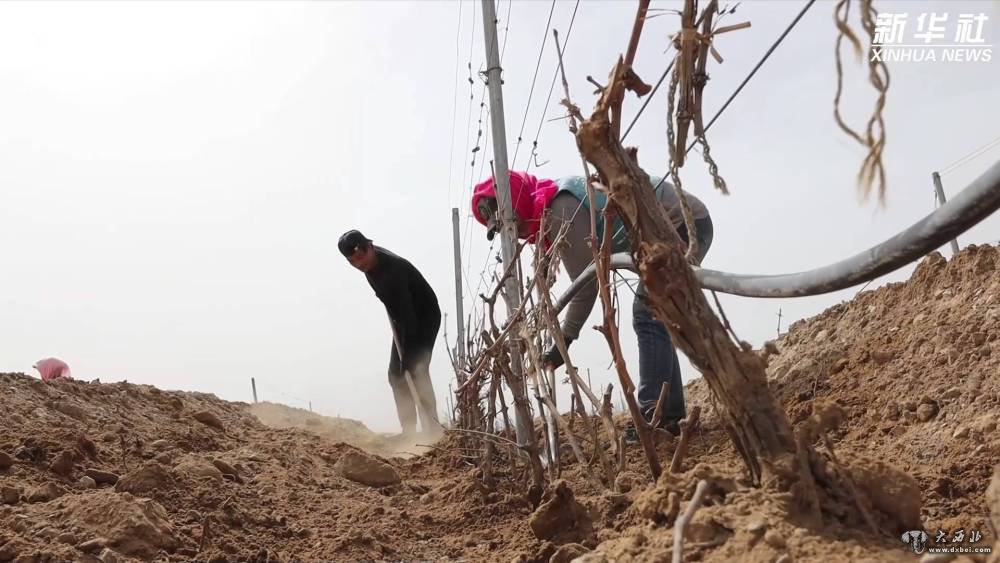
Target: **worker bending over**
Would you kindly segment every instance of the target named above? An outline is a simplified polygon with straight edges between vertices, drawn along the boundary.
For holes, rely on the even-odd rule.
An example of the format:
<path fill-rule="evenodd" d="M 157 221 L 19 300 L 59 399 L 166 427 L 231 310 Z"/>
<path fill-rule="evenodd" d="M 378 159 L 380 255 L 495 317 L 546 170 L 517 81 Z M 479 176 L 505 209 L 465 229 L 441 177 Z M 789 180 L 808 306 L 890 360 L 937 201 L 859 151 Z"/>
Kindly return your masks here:
<path fill-rule="evenodd" d="M 590 220 L 590 206 L 584 177 L 570 176 L 554 180 L 537 178 L 525 172 L 510 171 L 509 175 L 511 196 L 519 238 L 546 249 L 565 225 L 567 229 L 560 258 L 569 276 L 575 280 L 594 260 L 588 242 L 591 233 Z M 638 340 L 639 360 L 638 400 L 648 423 L 651 419 L 663 382 L 668 384 L 668 399 L 661 418 L 661 427 L 676 435 L 680 433 L 678 423 L 685 415 L 685 402 L 678 358 L 670 336 L 663 324 L 654 318 L 649 307 L 645 288 L 640 280 L 633 306 L 633 326 Z M 569 304 L 562 326 L 568 345 L 579 338 L 581 329 L 592 311 L 598 292 L 596 279 L 576 294 Z M 472 202 L 472 211 L 477 220 L 487 227 L 487 237 L 491 240 L 499 229 L 498 208 L 493 178 L 489 178 L 475 186 Z M 698 246 L 698 264 L 704 257 L 713 239 L 713 225 L 706 206 L 692 194 L 685 194 L 693 213 Z M 673 186 L 656 178 L 650 178 L 657 197 L 683 241 L 687 244 L 688 234 Z M 616 220 L 613 229 L 613 253 L 631 252 L 631 246 L 620 218 Z M 594 209 L 597 215 L 597 240 L 602 241 L 605 226 L 602 213 L 607 201 L 606 193 L 596 192 Z M 542 358 L 543 367 L 557 369 L 565 362 L 554 345 Z M 546 209 L 550 212 L 545 233 L 539 233 L 541 218 Z"/>
<path fill-rule="evenodd" d="M 340 251 L 354 267 L 363 272 L 376 295 L 383 303 L 388 314 L 393 336 L 388 374 L 403 435 L 413 435 L 416 431 L 417 415 L 415 411 L 419 411 L 422 432 L 432 437 L 440 436 L 442 429 L 436 412 L 436 402 L 429 371 L 433 348 L 441 322 L 441 314 L 435 293 L 418 270 L 408 261 L 385 249 L 377 246 L 356 229 L 341 235 L 338 245 Z M 405 378 L 408 373 L 413 384 L 412 391 Z"/>

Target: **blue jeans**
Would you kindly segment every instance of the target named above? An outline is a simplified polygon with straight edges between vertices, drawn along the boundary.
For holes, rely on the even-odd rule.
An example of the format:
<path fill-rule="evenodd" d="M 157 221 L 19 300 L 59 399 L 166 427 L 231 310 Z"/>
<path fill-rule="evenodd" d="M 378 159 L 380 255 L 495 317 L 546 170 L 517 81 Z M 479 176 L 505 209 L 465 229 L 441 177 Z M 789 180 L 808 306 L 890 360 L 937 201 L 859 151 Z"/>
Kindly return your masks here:
<path fill-rule="evenodd" d="M 633 327 L 638 340 L 639 368 L 638 401 L 647 418 L 651 418 L 663 384 L 668 383 L 668 398 L 663 410 L 662 421 L 676 421 L 685 417 L 686 413 L 682 379 L 677 353 L 672 343 L 670 335 L 663 324 L 655 318 L 649 308 L 644 285 L 640 282 L 636 297 L 633 303 Z M 700 264 L 711 244 L 713 237 L 713 227 L 711 219 L 707 218 L 695 220 L 696 233 L 699 247 L 698 260 Z M 678 231 L 682 239 L 687 243 L 687 230 L 682 226 Z"/>

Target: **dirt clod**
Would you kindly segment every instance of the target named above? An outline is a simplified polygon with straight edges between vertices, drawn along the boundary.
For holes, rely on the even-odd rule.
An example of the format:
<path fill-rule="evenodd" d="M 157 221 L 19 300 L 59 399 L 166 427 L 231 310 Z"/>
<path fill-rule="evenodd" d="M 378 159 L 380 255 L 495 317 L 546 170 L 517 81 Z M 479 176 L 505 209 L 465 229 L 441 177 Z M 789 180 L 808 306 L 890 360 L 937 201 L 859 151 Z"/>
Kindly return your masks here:
<path fill-rule="evenodd" d="M 28 503 L 36 503 L 47 502 L 58 498 L 64 494 L 64 492 L 56 483 L 48 482 L 35 488 L 28 493 L 25 498 Z"/>
<path fill-rule="evenodd" d="M 576 500 L 573 491 L 564 479 L 556 482 L 546 494 L 542 503 L 529 518 L 528 524 L 535 537 L 541 540 L 549 540 L 555 543 L 566 543 L 581 542 L 590 538 L 593 534 L 592 521 L 587 509 Z"/>
<path fill-rule="evenodd" d="M 549 563 L 569 563 L 573 561 L 577 558 L 585 555 L 591 551 L 581 544 L 575 543 L 571 543 L 560 546 L 552 555 L 549 560 Z"/>
<path fill-rule="evenodd" d="M 91 476 L 84 475 L 76 483 L 79 488 L 84 489 L 93 489 L 97 487 L 97 483 Z"/>
<path fill-rule="evenodd" d="M 392 466 L 369 455 L 358 451 L 348 451 L 335 463 L 335 468 L 344 478 L 373 487 L 381 487 L 395 485 L 401 482 L 400 476 Z"/>
<path fill-rule="evenodd" d="M 93 553 L 101 550 L 108 544 L 108 540 L 104 538 L 95 538 L 82 542 L 75 547 L 80 551 L 86 553 Z"/>
<path fill-rule="evenodd" d="M 958 387 L 950 387 L 945 393 L 941 395 L 941 398 L 945 400 L 950 400 L 958 398 L 962 395 L 962 389 Z"/>
<path fill-rule="evenodd" d="M 118 482 L 119 478 L 118 474 L 100 470 L 89 468 L 85 470 L 85 474 L 94 480 L 98 484 L 114 485 Z"/>
<path fill-rule="evenodd" d="M 76 404 L 65 401 L 55 401 L 52 405 L 53 409 L 61 413 L 81 421 L 85 420 L 86 414 L 83 408 Z"/>
<path fill-rule="evenodd" d="M 219 430 L 225 430 L 224 425 L 220 418 L 214 413 L 210 411 L 200 411 L 192 414 L 192 418 L 206 425 Z"/>
<path fill-rule="evenodd" d="M 58 475 L 67 476 L 73 471 L 75 460 L 75 456 L 70 450 L 65 450 L 59 453 L 49 466 L 50 470 Z"/>
<path fill-rule="evenodd" d="M 236 469 L 225 461 L 217 459 L 213 459 L 212 462 L 215 467 L 225 476 L 230 476 L 234 480 L 242 484 L 243 480 Z"/>
<path fill-rule="evenodd" d="M 871 358 L 876 364 L 881 365 L 888 363 L 894 359 L 895 353 L 891 351 L 887 350 L 879 350 L 871 353 Z"/>
<path fill-rule="evenodd" d="M 787 546 L 784 536 L 775 530 L 768 530 L 765 534 L 764 541 L 769 545 L 777 549 L 782 549 Z"/>
<path fill-rule="evenodd" d="M 0 495 L 4 504 L 17 504 L 21 496 L 22 492 L 20 488 L 8 486 L 2 486 L 0 489 Z"/>
<path fill-rule="evenodd" d="M 995 419 L 992 415 L 987 414 L 978 418 L 974 424 L 974 430 L 978 433 L 984 435 L 989 434 L 995 431 L 997 427 L 997 423 Z"/>
<path fill-rule="evenodd" d="M 13 561 L 18 557 L 21 551 L 21 547 L 17 541 L 9 541 L 1 546 L 0 547 L 0 561 Z"/>
<path fill-rule="evenodd" d="M 150 448 L 156 451 L 161 451 L 166 449 L 170 447 L 171 443 L 169 440 L 159 439 L 154 441 L 150 444 Z"/>
<path fill-rule="evenodd" d="M 189 478 L 206 478 L 214 480 L 223 480 L 223 473 L 213 464 L 201 457 L 192 456 L 185 459 L 176 465 L 173 470 L 175 474 Z"/>
<path fill-rule="evenodd" d="M 68 544 L 72 545 L 77 543 L 78 539 L 76 535 L 70 532 L 65 532 L 56 536 L 56 540 L 62 543 Z"/>
<path fill-rule="evenodd" d="M 880 513 L 886 517 L 888 528 L 901 532 L 920 528 L 921 512 L 921 488 L 913 477 L 884 462 L 859 457 L 851 461 L 848 469 L 857 485 Z"/>
<path fill-rule="evenodd" d="M 87 435 L 79 435 L 75 442 L 77 448 L 82 454 L 91 459 L 95 459 L 97 456 L 97 446 Z"/>
<path fill-rule="evenodd" d="M 172 479 L 170 475 L 163 466 L 156 462 L 149 462 L 140 468 L 127 474 L 118 480 L 114 490 L 121 492 L 126 492 L 138 495 L 143 495 L 159 488 L 165 488 L 171 485 Z"/>
<path fill-rule="evenodd" d="M 0 470 L 7 470 L 15 464 L 15 459 L 11 455 L 4 451 L 0 451 Z"/>
<path fill-rule="evenodd" d="M 921 403 L 916 410 L 917 418 L 922 422 L 928 422 L 934 418 L 938 413 L 939 409 L 936 403 Z"/>
<path fill-rule="evenodd" d="M 620 473 L 616 476 L 615 485 L 616 490 L 622 493 L 627 493 L 636 488 L 637 484 L 641 483 L 645 480 L 633 473 L 625 471 L 625 472 Z"/>
<path fill-rule="evenodd" d="M 745 529 L 752 534 L 759 534 L 764 533 L 767 529 L 767 525 L 765 521 L 761 519 L 753 520 L 747 525 Z"/>
<path fill-rule="evenodd" d="M 114 550 L 109 548 L 104 548 L 101 552 L 98 558 L 102 563 L 126 563 L 127 560 L 120 554 Z"/>
<path fill-rule="evenodd" d="M 161 549 L 172 550 L 178 546 L 175 534 L 164 507 L 152 500 L 134 497 L 128 493 L 115 494 L 107 492 L 90 498 L 87 502 L 74 503 L 64 513 L 66 518 L 81 529 L 100 534 L 107 539 L 107 546 L 124 555 L 146 558 L 153 558 Z"/>

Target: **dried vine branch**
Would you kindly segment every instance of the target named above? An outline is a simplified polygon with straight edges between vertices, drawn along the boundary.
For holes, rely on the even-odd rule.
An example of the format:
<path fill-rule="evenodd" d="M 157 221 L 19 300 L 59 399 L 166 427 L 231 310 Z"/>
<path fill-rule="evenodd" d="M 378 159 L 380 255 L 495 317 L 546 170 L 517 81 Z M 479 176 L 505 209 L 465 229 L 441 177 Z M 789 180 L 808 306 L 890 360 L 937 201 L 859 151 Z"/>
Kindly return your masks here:
<path fill-rule="evenodd" d="M 684 536 L 688 525 L 701 505 L 705 494 L 708 488 L 708 482 L 704 480 L 700 480 L 697 485 L 694 493 L 686 509 L 683 514 L 677 521 L 674 527 L 674 540 L 672 558 L 672 563 L 682 563 L 683 559 Z"/>
<path fill-rule="evenodd" d="M 802 513 L 818 515 L 818 500 L 811 470 L 801 459 L 786 415 L 769 390 L 762 361 L 751 353 L 742 351 L 733 344 L 718 318 L 713 313 L 684 257 L 684 245 L 658 200 L 646 174 L 612 131 L 610 119 L 617 92 L 625 88 L 625 64 L 620 57 L 611 73 L 607 86 L 590 117 L 580 125 L 576 138 L 579 151 L 606 179 L 612 205 L 620 212 L 633 244 L 633 250 L 654 316 L 665 324 L 675 343 L 702 373 L 719 403 L 722 422 L 742 458 L 753 481 L 794 493 L 787 496 Z"/>
<path fill-rule="evenodd" d="M 641 445 L 654 480 L 659 478 L 662 470 L 652 433 L 652 428 L 645 419 L 635 396 L 635 386 L 627 370 L 621 347 L 619 331 L 611 296 L 609 279 L 610 265 L 610 253 L 612 245 L 611 228 L 605 228 L 604 239 L 596 263 L 599 295 L 604 309 L 602 332 L 611 350 L 615 368 L 622 386 L 623 393 Z M 614 215 L 610 213 L 613 202 L 609 202 L 604 212 L 605 226 L 613 224 Z"/>
<path fill-rule="evenodd" d="M 597 282 L 603 310 L 604 325 L 602 331 L 612 352 L 614 364 L 628 402 L 630 413 L 649 465 L 653 478 L 657 479 L 662 471 L 649 426 L 643 416 L 634 395 L 635 386 L 628 374 L 621 349 L 614 307 L 609 288 L 609 263 L 612 244 L 613 216 L 609 216 L 610 201 L 604 212 L 604 239 L 598 252 L 596 223 L 595 192 L 586 158 L 581 154 L 589 206 L 591 232 L 589 237 L 597 272 Z M 563 102 L 567 109 L 570 119 L 570 131 L 578 136 L 578 117 L 582 118 L 577 108 L 571 103 L 558 34 L 554 32 L 560 72 L 566 96 Z M 642 21 L 641 17 L 637 22 L 632 37 L 637 43 Z M 624 91 L 620 89 L 616 106 L 620 117 L 620 109 Z M 605 89 L 604 96 L 608 96 L 611 90 Z M 618 133 L 612 131 L 611 133 L 618 139 Z M 560 346 L 561 353 L 565 353 L 564 347 Z M 641 14 L 645 10 L 640 8 Z"/>
<path fill-rule="evenodd" d="M 675 474 L 679 472 L 691 438 L 692 433 L 697 429 L 699 422 L 701 408 L 698 406 L 694 406 L 687 418 L 680 423 L 681 433 L 679 441 L 673 455 L 670 467 L 670 472 Z"/>
<path fill-rule="evenodd" d="M 566 340 L 556 317 L 551 301 L 549 281 L 552 268 L 557 264 L 553 261 L 544 265 L 540 263 L 536 269 L 536 285 L 539 298 L 539 305 L 540 325 L 547 326 L 549 333 L 563 357 L 570 380 L 574 396 L 581 397 L 581 391 L 586 395 L 596 409 L 599 405 L 598 399 L 589 386 L 582 380 L 577 369 L 569 355 Z M 616 474 L 612 465 L 604 454 L 603 449 L 598 448 L 598 456 L 609 484 L 614 483 Z M 614 437 L 617 432 L 611 417 L 601 418 L 610 436 Z M 584 418 L 583 422 L 588 428 L 592 435 L 598 435 L 592 419 Z M 558 239 L 561 244 L 568 226 L 564 225 Z M 541 221 L 543 234 L 547 221 L 547 214 L 543 214 Z M 532 362 L 536 356 L 532 355 Z"/>
<path fill-rule="evenodd" d="M 527 339 L 529 350 L 528 357 L 531 364 L 529 370 L 536 386 L 542 393 L 542 398 L 552 413 L 552 420 L 563 429 L 580 466 L 585 475 L 593 481 L 599 490 L 605 488 L 604 484 L 593 474 L 580 446 L 579 441 L 559 412 L 546 387 L 538 381 L 539 366 L 536 360 L 537 355 L 531 340 Z M 556 456 L 554 462 L 558 464 L 558 456 Z"/>
<path fill-rule="evenodd" d="M 834 101 L 834 117 L 838 126 L 853 139 L 866 148 L 868 152 L 857 175 L 859 189 L 863 199 L 867 200 L 878 179 L 877 192 L 879 204 L 884 206 L 886 191 L 886 180 L 882 156 L 885 145 L 885 126 L 883 115 L 890 79 L 887 64 L 878 56 L 868 57 L 868 67 L 869 81 L 878 93 L 874 109 L 863 135 L 846 124 L 840 112 L 840 100 L 843 89 L 843 68 L 841 56 L 841 46 L 845 38 L 850 42 L 858 59 L 862 56 L 862 45 L 848 23 L 850 0 L 838 0 L 835 11 L 835 19 L 839 33 L 835 45 L 835 54 L 837 77 L 837 86 Z M 861 22 L 870 45 L 874 45 L 875 28 L 878 12 L 873 6 L 872 0 L 860 0 Z"/>

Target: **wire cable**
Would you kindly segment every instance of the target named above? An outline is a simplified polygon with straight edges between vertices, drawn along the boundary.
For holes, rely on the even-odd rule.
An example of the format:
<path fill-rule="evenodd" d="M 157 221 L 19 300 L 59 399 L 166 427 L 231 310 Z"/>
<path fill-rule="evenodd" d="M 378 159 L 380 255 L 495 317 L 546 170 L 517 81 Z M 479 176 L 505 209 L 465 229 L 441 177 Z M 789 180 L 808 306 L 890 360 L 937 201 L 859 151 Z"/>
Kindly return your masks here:
<path fill-rule="evenodd" d="M 711 127 L 739 94 L 776 49 L 802 18 L 809 9 L 815 4 L 816 0 L 809 0 L 807 3 L 767 51 L 737 88 L 715 114 L 704 129 L 705 133 Z M 663 174 L 656 188 L 663 184 L 669 173 L 669 171 Z M 689 153 L 698 140 L 694 140 L 687 148 L 685 154 Z"/>
<path fill-rule="evenodd" d="M 460 64 L 460 42 L 463 4 L 459 1 L 459 6 L 456 37 L 455 71 L 453 79 L 454 92 L 453 93 L 453 116 L 451 128 L 451 137 L 449 153 L 448 178 L 448 200 L 449 206 L 452 201 L 452 188 L 455 141 L 455 132 L 457 121 L 458 79 Z"/>
<path fill-rule="evenodd" d="M 771 46 L 760 60 L 726 102 L 716 113 L 712 119 L 706 126 L 704 130 L 707 131 L 716 121 L 735 98 L 743 89 L 749 81 L 756 73 L 789 33 L 801 19 L 816 0 L 809 0 L 808 2 L 778 38 Z M 666 179 L 669 172 L 663 174 L 658 183 L 654 186 L 654 190 L 659 189 Z M 612 239 L 617 237 L 624 231 L 624 224 L 613 233 Z M 692 143 L 687 150 L 689 152 L 695 143 Z M 594 265 L 592 259 L 588 267 Z M 583 202 L 577 210 L 578 213 Z M 604 228 L 610 228 L 608 225 Z"/>
<path fill-rule="evenodd" d="M 659 79 L 639 110 L 622 136 L 621 140 L 624 141 L 652 99 L 656 92 L 662 84 L 673 68 L 675 60 L 673 58 Z"/>
<path fill-rule="evenodd" d="M 990 149 L 1000 144 L 1000 137 L 997 138 L 983 146 L 967 154 L 951 164 L 943 168 L 939 173 L 941 176 L 952 172 L 984 154 Z"/>
<path fill-rule="evenodd" d="M 505 20 L 504 34 L 504 38 L 501 49 L 500 60 L 502 64 L 505 53 L 509 31 L 510 16 L 512 5 L 513 0 L 508 0 L 508 7 L 507 14 Z M 496 3 L 499 4 L 499 1 Z"/>
<path fill-rule="evenodd" d="M 472 75 L 472 66 L 471 64 L 473 53 L 475 33 L 476 28 L 475 21 L 476 4 L 473 1 L 472 22 L 470 36 L 469 56 L 467 66 L 469 74 L 468 79 L 470 91 L 469 98 L 469 104 L 467 120 L 467 125 L 466 144 L 464 154 L 469 154 L 469 145 L 471 141 L 471 119 L 474 97 L 474 90 L 475 82 Z M 468 181 L 467 172 L 469 170 L 463 167 L 463 178 L 462 183 L 464 187 Z"/>
<path fill-rule="evenodd" d="M 523 139 L 522 138 L 536 83 L 545 46 L 547 43 L 547 39 L 556 3 L 556 0 L 553 0 L 550 9 L 545 29 L 543 33 L 535 68 L 522 121 L 518 135 L 513 157 L 511 160 L 511 169 L 516 169 L 516 164 L 519 148 Z"/>
<path fill-rule="evenodd" d="M 809 0 L 807 3 L 772 45 L 739 86 L 716 113 L 706 126 L 705 131 L 715 122 L 738 95 L 771 55 L 812 6 L 815 4 L 816 0 Z M 690 152 L 691 148 L 689 147 L 686 152 Z"/>
<path fill-rule="evenodd" d="M 537 155 L 537 147 L 538 141 L 542 127 L 545 122 L 545 116 L 549 107 L 556 82 L 559 75 L 558 63 L 554 71 L 545 105 L 540 118 L 539 123 L 534 140 L 532 144 L 532 157 Z M 563 51 L 565 54 L 565 49 L 571 35 L 580 3 L 580 0 L 577 0 L 575 5 L 563 44 Z M 529 170 L 535 158 L 531 158 L 524 170 Z"/>

